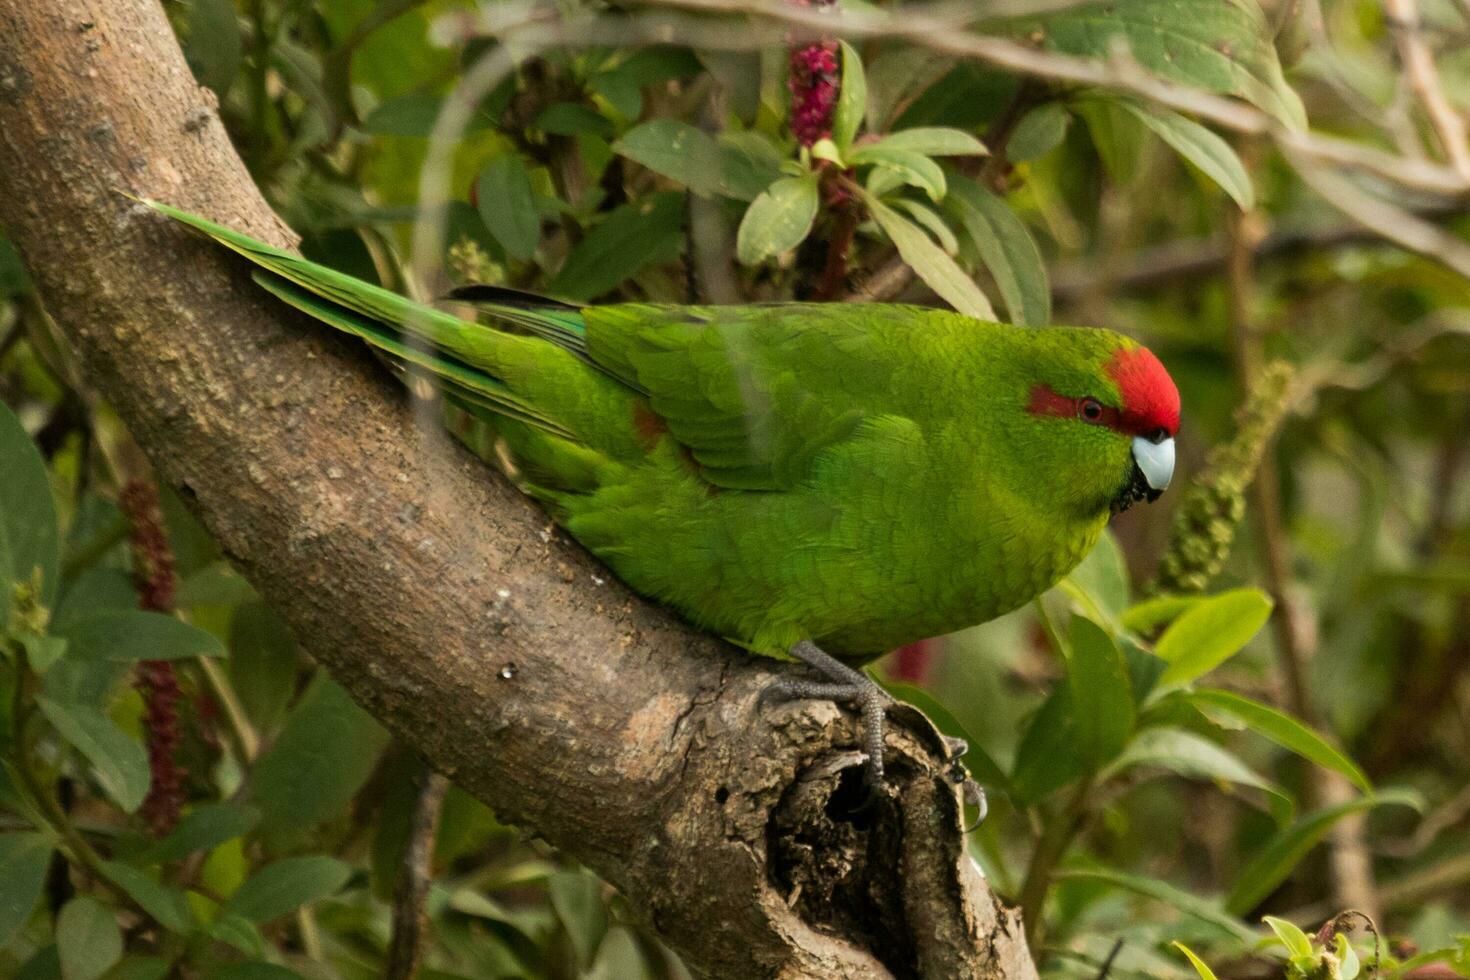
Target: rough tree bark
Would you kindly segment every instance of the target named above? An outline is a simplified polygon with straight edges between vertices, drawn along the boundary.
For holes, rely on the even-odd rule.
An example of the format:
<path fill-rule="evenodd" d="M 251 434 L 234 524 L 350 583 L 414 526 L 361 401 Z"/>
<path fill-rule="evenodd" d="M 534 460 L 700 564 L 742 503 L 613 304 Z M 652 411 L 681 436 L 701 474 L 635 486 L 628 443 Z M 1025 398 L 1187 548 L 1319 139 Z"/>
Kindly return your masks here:
<path fill-rule="evenodd" d="M 886 746 L 895 794 L 870 818 L 831 818 L 827 801 L 855 785 L 857 733 L 851 717 L 827 705 L 757 705 L 775 669 L 694 632 L 624 590 L 489 468 L 416 421 L 402 394 L 364 354 L 269 300 L 230 256 L 155 217 L 119 192 L 163 199 L 285 246 L 293 239 L 260 198 L 222 128 L 210 93 L 195 83 L 155 0 L 0 0 L 0 223 L 18 246 L 93 387 L 114 406 L 159 470 L 220 540 L 228 554 L 355 698 L 435 766 L 512 821 L 576 856 L 617 886 L 697 971 L 720 977 L 1034 977 L 1017 918 L 997 904 L 964 850 L 957 797 L 931 730 L 917 715 L 898 718 Z"/>

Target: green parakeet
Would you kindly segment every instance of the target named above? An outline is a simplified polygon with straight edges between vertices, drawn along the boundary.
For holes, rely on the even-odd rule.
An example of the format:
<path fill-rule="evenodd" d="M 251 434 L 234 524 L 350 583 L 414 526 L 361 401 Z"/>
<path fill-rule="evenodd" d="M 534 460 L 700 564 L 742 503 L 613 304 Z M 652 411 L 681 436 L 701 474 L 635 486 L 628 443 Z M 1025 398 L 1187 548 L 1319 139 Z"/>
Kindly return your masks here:
<path fill-rule="evenodd" d="M 1104 329 L 1022 328 L 911 305 L 785 303 L 719 307 L 634 303 L 582 307 L 492 287 L 462 288 L 450 297 L 479 305 L 490 326 L 436 310 L 165 205 L 151 205 L 249 258 L 259 283 L 287 303 L 440 381 L 447 397 L 495 427 L 527 492 L 542 500 L 561 524 L 635 590 L 671 606 L 697 625 L 763 654 L 793 654 L 823 672 L 827 683 L 787 685 L 790 693 L 857 700 L 868 720 L 873 765 L 881 765 L 882 697 L 866 676 L 849 668 L 905 643 L 984 622 L 1031 600 L 1071 570 L 1093 546 L 1111 514 L 1163 492 L 1171 480 L 1181 402 L 1167 371 L 1150 350 Z"/>

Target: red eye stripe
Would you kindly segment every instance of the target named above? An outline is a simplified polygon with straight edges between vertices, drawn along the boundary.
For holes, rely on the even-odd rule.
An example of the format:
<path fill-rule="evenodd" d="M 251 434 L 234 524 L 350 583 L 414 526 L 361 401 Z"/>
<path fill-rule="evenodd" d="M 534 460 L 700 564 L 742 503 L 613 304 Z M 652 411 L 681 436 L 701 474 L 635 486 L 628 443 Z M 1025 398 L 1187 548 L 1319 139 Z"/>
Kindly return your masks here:
<path fill-rule="evenodd" d="M 1076 418 L 1087 423 L 1130 434 L 1144 434 L 1143 430 L 1135 432 L 1127 423 L 1124 413 L 1115 407 L 1100 403 L 1089 397 L 1073 398 L 1059 393 L 1045 384 L 1032 387 L 1030 402 L 1027 409 L 1031 414 L 1067 418 Z M 1089 417 L 1083 407 L 1089 403 L 1097 406 L 1096 417 Z"/>

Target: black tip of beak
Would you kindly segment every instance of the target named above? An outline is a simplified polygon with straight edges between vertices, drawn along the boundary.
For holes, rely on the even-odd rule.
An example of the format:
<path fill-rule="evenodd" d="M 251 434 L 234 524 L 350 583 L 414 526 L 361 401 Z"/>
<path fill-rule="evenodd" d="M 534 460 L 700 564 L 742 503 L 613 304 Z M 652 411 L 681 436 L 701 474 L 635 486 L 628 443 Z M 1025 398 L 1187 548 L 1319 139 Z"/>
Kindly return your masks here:
<path fill-rule="evenodd" d="M 1127 510 L 1135 503 L 1142 501 L 1152 503 L 1162 495 L 1163 491 L 1150 486 L 1144 473 L 1135 461 L 1128 480 L 1118 494 L 1111 502 L 1110 508 L 1112 513 L 1116 515 Z"/>

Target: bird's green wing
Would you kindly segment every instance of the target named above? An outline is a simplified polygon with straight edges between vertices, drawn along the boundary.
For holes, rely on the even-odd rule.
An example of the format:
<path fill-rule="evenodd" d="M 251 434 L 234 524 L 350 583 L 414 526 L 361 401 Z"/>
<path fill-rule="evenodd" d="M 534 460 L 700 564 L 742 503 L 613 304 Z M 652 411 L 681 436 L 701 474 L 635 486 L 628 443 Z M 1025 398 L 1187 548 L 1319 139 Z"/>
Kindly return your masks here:
<path fill-rule="evenodd" d="M 790 304 L 732 307 L 698 307 L 627 304 L 584 309 L 586 354 L 596 365 L 644 394 L 657 420 L 690 454 L 707 480 L 718 487 L 752 490 L 784 490 L 807 478 L 813 461 L 825 449 L 851 436 L 866 419 L 893 413 L 896 407 L 890 396 L 894 371 L 900 369 L 902 350 L 883 351 L 897 331 L 921 326 L 924 312 L 897 307 L 870 307 L 861 315 L 832 304 Z"/>

